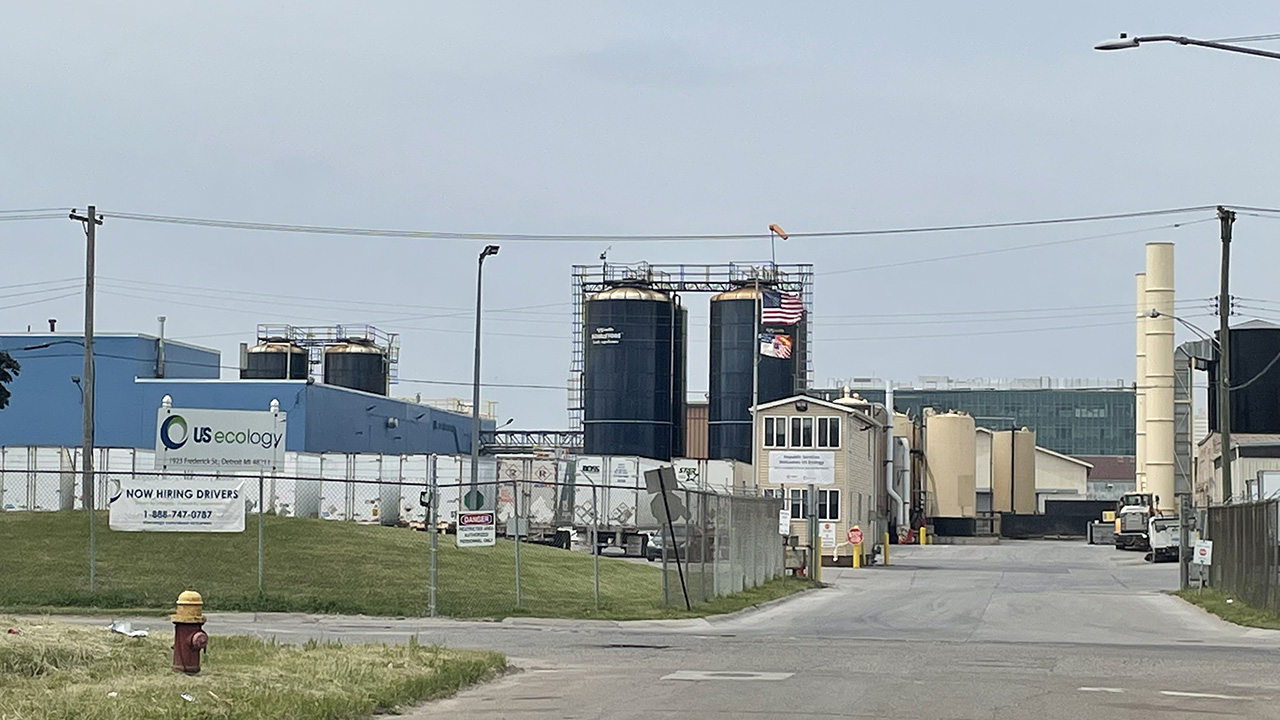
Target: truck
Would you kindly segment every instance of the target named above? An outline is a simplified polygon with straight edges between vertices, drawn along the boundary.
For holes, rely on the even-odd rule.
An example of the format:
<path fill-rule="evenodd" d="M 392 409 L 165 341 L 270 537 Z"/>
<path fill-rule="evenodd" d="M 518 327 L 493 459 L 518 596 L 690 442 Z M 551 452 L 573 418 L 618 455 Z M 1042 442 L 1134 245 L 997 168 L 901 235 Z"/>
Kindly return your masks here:
<path fill-rule="evenodd" d="M 1148 519 L 1148 546 L 1150 551 L 1147 557 L 1151 562 L 1178 561 L 1181 536 L 1181 527 L 1177 517 L 1153 516 Z"/>
<path fill-rule="evenodd" d="M 1122 495 L 1116 506 L 1114 540 L 1116 549 L 1143 551 L 1150 549 L 1149 530 L 1149 521 L 1155 514 L 1155 499 L 1152 494 L 1135 492 Z"/>

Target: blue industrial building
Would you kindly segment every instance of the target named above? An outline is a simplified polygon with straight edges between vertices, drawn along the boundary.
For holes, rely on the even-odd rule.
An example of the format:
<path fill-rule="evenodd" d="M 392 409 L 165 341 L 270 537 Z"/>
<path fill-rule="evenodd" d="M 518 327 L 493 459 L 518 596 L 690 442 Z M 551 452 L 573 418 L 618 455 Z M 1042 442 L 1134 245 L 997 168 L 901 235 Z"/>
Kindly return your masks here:
<path fill-rule="evenodd" d="M 175 407 L 245 410 L 267 410 L 274 399 L 288 415 L 286 450 L 310 453 L 334 452 L 394 454 L 468 454 L 471 448 L 471 417 L 412 402 L 306 380 L 219 380 L 222 368 L 219 351 L 148 335 L 95 335 L 95 444 L 100 447 L 153 449 L 157 411 L 165 394 L 171 397 Z M 12 395 L 8 408 L 0 411 L 0 446 L 79 446 L 82 433 L 83 335 L 37 333 L 0 335 L 0 348 L 21 363 L 21 373 L 9 387 Z M 483 430 L 493 430 L 493 420 L 483 420 Z"/>

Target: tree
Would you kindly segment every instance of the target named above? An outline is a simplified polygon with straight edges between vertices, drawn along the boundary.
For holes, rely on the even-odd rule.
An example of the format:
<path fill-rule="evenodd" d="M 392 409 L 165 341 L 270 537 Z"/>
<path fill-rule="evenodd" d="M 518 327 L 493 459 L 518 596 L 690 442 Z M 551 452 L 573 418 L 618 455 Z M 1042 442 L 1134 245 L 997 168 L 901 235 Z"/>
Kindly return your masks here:
<path fill-rule="evenodd" d="M 10 392 L 5 386 L 12 381 L 19 373 L 20 367 L 19 363 L 8 354 L 0 350 L 0 410 L 4 409 L 8 404 L 10 396 Z"/>

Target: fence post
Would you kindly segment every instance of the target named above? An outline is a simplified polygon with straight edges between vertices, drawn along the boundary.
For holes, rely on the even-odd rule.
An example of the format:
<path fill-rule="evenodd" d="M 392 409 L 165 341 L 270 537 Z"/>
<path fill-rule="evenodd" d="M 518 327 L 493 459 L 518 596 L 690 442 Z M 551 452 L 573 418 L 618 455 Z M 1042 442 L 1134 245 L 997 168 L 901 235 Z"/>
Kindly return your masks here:
<path fill-rule="evenodd" d="M 592 482 L 592 526 L 590 534 L 590 545 L 589 549 L 593 557 L 594 596 L 595 610 L 600 608 L 600 586 L 598 540 L 598 505 L 597 486 Z M 665 587 L 665 576 L 664 578 L 664 589 Z"/>
<path fill-rule="evenodd" d="M 258 486 L 259 494 L 258 493 L 257 564 L 258 594 L 262 596 L 264 589 L 264 476 L 260 470 Z"/>
<path fill-rule="evenodd" d="M 520 546 L 521 542 L 520 525 L 520 496 L 521 492 L 519 480 L 515 479 L 513 483 L 513 511 L 515 522 L 515 544 L 514 548 L 515 584 L 515 605 L 518 609 L 521 605 L 520 564 Z"/>
<path fill-rule="evenodd" d="M 428 616 L 434 618 L 437 614 L 436 587 L 437 583 L 438 516 L 438 506 L 439 502 L 437 472 L 437 458 L 434 454 L 428 457 L 428 483 L 429 501 L 427 517 L 427 530 L 430 535 L 428 592 Z"/>

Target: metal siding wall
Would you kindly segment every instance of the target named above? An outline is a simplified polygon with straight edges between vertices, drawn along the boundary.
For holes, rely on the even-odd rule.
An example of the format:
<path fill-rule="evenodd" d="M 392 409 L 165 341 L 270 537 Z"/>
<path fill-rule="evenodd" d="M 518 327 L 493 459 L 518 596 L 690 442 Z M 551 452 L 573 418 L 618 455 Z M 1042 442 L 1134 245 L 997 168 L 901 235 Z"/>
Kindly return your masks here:
<path fill-rule="evenodd" d="M 11 352 L 21 365 L 21 373 L 10 387 L 13 394 L 9 407 L 0 412 L 0 445 L 77 446 L 81 439 L 81 392 L 70 379 L 83 373 L 83 347 L 79 336 L 32 334 L 0 336 L 0 348 Z M 136 378 L 154 378 L 156 347 L 155 338 L 131 336 L 103 336 L 95 338 L 96 397 L 95 436 L 98 446 L 151 448 L 155 405 L 151 406 L 150 430 L 141 426 Z M 193 377 L 216 376 L 220 355 L 215 351 L 168 344 L 166 348 L 166 374 Z M 16 348 L 57 343 L 37 350 L 25 351 Z"/>

